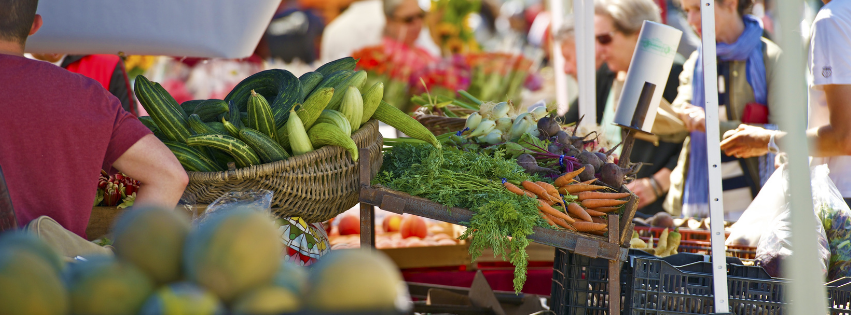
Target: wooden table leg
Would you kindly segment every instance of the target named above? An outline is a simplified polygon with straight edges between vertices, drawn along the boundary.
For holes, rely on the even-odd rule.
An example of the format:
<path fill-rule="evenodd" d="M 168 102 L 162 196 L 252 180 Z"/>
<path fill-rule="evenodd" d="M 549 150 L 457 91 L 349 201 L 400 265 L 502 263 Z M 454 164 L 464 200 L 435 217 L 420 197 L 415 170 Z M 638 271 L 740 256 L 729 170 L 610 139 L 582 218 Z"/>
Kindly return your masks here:
<path fill-rule="evenodd" d="M 361 248 L 375 248 L 375 207 L 371 205 L 364 203 L 360 203 L 360 240 Z"/>
<path fill-rule="evenodd" d="M 621 283 L 620 276 L 621 262 L 618 260 L 609 260 L 608 276 L 609 280 L 608 284 L 609 300 L 609 315 L 616 315 L 621 313 Z M 617 244 L 619 243 L 619 237 L 618 233 L 619 227 L 618 216 L 611 215 L 608 222 L 609 228 L 609 242 Z"/>

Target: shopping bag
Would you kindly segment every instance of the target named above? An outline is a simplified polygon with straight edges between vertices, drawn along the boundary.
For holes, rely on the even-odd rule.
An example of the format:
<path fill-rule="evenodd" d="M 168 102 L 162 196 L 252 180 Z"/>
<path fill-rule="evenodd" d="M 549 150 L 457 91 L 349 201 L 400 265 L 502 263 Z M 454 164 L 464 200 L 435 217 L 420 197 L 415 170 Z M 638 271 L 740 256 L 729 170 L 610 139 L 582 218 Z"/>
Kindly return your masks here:
<path fill-rule="evenodd" d="M 812 172 L 812 186 L 815 211 L 823 226 L 830 249 L 830 263 L 828 269 L 828 281 L 851 276 L 851 211 L 838 189 L 829 177 L 829 168 L 825 165 L 818 165 Z"/>
<path fill-rule="evenodd" d="M 731 232 L 725 241 L 726 245 L 757 246 L 764 231 L 782 211 L 786 206 L 787 201 L 788 183 L 784 174 L 788 172 L 787 165 L 783 165 L 774 172 L 748 207 L 735 224 L 731 225 Z"/>

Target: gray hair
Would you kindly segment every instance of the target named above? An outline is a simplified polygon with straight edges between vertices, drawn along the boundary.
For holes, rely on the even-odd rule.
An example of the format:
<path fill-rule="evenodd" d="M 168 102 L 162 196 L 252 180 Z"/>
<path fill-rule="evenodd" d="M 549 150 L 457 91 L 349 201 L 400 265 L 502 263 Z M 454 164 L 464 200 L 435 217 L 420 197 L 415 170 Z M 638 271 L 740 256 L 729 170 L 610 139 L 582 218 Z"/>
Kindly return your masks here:
<path fill-rule="evenodd" d="M 617 31 L 627 35 L 636 33 L 641 30 L 642 25 L 645 20 L 659 23 L 661 21 L 660 8 L 651 0 L 594 0 L 595 14 L 606 16 L 611 18 Z"/>
<path fill-rule="evenodd" d="M 400 5 L 406 0 L 383 0 L 383 7 L 384 13 L 386 17 L 393 17 L 395 12 L 399 5 Z"/>
<path fill-rule="evenodd" d="M 563 21 L 562 26 L 553 34 L 553 38 L 557 41 L 572 40 L 575 38 L 575 24 L 574 19 L 570 16 L 566 16 Z"/>

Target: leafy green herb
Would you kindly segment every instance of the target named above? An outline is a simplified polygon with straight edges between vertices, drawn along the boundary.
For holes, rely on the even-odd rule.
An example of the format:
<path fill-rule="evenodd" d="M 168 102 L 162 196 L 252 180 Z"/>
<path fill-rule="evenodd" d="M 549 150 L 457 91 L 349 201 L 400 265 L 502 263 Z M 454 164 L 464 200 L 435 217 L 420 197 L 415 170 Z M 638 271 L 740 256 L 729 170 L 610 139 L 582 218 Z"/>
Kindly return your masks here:
<path fill-rule="evenodd" d="M 529 242 L 527 236 L 533 233 L 533 226 L 548 226 L 538 213 L 536 200 L 508 192 L 502 185 L 502 178 L 511 181 L 540 180 L 527 174 L 512 160 L 506 159 L 504 150 L 499 150 L 490 155 L 462 151 L 456 148 L 436 149 L 431 145 L 399 143 L 385 153 L 383 167 L 374 182 L 395 190 L 426 198 L 450 207 L 469 208 L 474 214 L 462 239 L 472 236 L 470 252 L 474 259 L 478 258 L 486 248 L 492 248 L 495 255 L 507 258 L 515 267 L 514 289 L 519 292 L 526 280 L 527 254 L 525 249 Z"/>

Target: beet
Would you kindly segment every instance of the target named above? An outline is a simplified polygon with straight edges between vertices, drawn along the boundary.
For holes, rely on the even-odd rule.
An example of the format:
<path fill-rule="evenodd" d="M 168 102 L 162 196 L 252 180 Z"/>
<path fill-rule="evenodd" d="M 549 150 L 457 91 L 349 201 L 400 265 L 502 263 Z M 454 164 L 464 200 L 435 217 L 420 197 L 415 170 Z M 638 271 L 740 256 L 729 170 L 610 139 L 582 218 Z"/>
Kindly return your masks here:
<path fill-rule="evenodd" d="M 559 155 L 563 154 L 563 150 L 561 146 L 556 143 L 552 143 L 548 145 L 547 150 L 550 153 Z"/>
<path fill-rule="evenodd" d="M 535 157 L 527 153 L 523 153 L 517 157 L 517 164 L 524 168 L 525 171 L 530 174 L 533 174 L 541 172 L 546 173 L 558 173 L 558 171 L 551 169 L 543 167 L 538 166 Z"/>
<path fill-rule="evenodd" d="M 557 134 L 561 129 L 557 121 L 550 117 L 546 116 L 538 120 L 537 126 L 541 134 L 546 136 L 548 138 Z"/>
<path fill-rule="evenodd" d="M 601 161 L 606 162 L 608 161 L 608 157 L 605 153 L 599 152 L 594 152 L 594 153 L 598 158 Z"/>
<path fill-rule="evenodd" d="M 589 164 L 593 166 L 595 170 L 600 168 L 604 162 L 599 159 L 595 154 L 591 152 L 583 151 L 577 156 L 575 157 L 583 164 Z"/>
<path fill-rule="evenodd" d="M 570 156 L 574 156 L 574 157 L 578 156 L 581 152 L 580 150 L 576 148 L 571 145 L 566 145 L 568 146 L 564 147 L 564 154 Z"/>
<path fill-rule="evenodd" d="M 578 175 L 581 181 L 586 181 L 591 180 L 596 178 L 595 175 L 596 172 L 594 166 L 590 164 L 586 164 L 585 163 L 583 172 L 582 172 Z"/>
<path fill-rule="evenodd" d="M 624 171 L 617 164 L 611 163 L 605 163 L 600 170 L 600 180 L 611 187 L 616 188 L 623 186 L 624 176 Z"/>
<path fill-rule="evenodd" d="M 556 142 L 557 142 L 564 146 L 568 146 L 572 145 L 572 142 L 569 134 L 563 130 L 561 130 L 556 133 Z"/>

